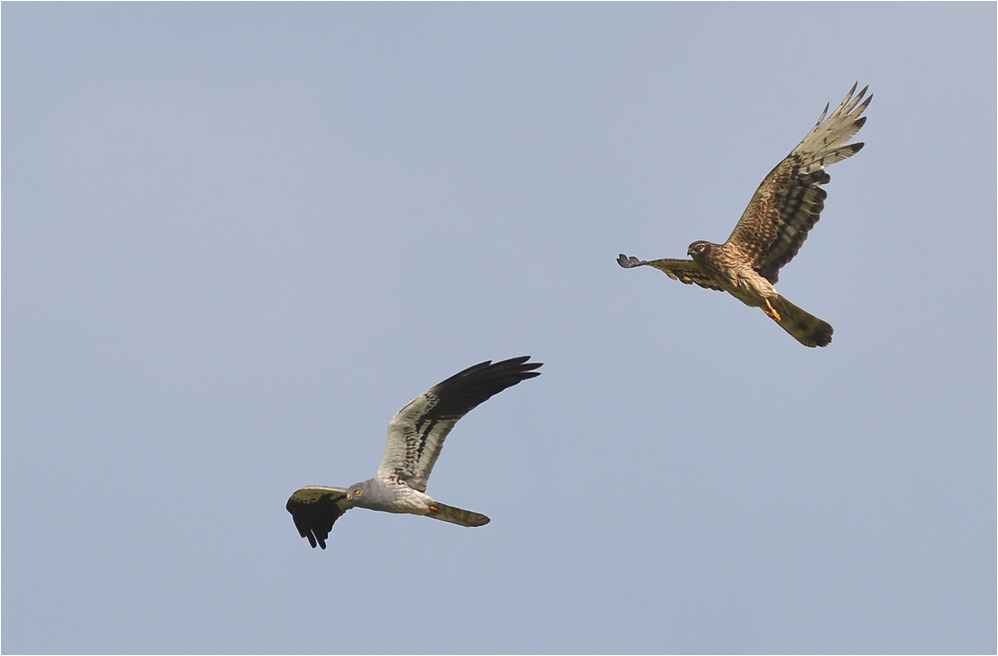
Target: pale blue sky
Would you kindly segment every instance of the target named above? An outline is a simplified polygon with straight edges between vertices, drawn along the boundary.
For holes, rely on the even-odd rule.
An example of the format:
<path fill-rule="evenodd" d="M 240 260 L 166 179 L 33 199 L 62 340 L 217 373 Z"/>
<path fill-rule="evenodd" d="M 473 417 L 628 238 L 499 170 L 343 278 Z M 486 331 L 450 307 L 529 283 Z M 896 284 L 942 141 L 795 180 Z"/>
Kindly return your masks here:
<path fill-rule="evenodd" d="M 977 4 L 2 4 L 2 520 L 3 652 L 994 652 L 996 648 L 996 5 Z M 725 295 L 682 285 L 651 269 L 621 270 L 615 256 L 681 257 L 694 239 L 724 240 L 759 181 L 858 80 L 875 94 L 859 155 L 832 167 L 825 212 L 797 258 L 781 272 L 780 292 L 836 328 L 828 349 L 804 349 L 762 314 Z M 464 419 L 452 434 L 427 489 L 436 499 L 491 516 L 481 529 L 354 509 L 336 524 L 324 553 L 307 547 L 283 507 L 289 494 L 303 484 L 345 485 L 374 475 L 391 414 L 427 387 L 476 362 L 523 354 L 544 362 L 543 375 L 498 395 Z"/>

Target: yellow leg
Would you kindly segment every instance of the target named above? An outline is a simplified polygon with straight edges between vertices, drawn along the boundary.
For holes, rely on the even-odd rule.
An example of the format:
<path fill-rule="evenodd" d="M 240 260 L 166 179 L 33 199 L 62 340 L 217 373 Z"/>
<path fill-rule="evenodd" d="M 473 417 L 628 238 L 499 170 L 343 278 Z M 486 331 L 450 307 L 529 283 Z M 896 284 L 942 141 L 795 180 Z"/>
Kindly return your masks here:
<path fill-rule="evenodd" d="M 771 304 L 768 298 L 766 300 L 765 298 L 766 306 L 764 309 L 765 314 L 773 319 L 778 322 L 781 322 L 782 319 L 780 315 Z"/>

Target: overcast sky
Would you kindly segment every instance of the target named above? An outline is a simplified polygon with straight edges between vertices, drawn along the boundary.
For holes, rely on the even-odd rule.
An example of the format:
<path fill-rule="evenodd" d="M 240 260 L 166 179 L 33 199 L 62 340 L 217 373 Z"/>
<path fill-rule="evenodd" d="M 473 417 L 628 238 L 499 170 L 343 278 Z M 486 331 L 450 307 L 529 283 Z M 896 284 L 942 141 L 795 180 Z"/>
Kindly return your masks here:
<path fill-rule="evenodd" d="M 2 651 L 6 652 L 992 652 L 996 651 L 996 4 L 2 4 Z M 858 80 L 874 93 L 859 155 L 831 167 L 824 213 L 797 258 L 781 271 L 780 292 L 836 329 L 828 349 L 805 349 L 763 314 L 724 294 L 682 285 L 651 269 L 622 270 L 615 256 L 683 257 L 690 241 L 724 241 L 761 179 Z M 483 529 L 354 509 L 337 522 L 325 552 L 308 548 L 283 504 L 303 484 L 347 485 L 375 474 L 391 415 L 431 385 L 474 363 L 524 354 L 543 362 L 542 375 L 497 395 L 457 424 L 428 485 L 435 499 L 492 517 Z"/>

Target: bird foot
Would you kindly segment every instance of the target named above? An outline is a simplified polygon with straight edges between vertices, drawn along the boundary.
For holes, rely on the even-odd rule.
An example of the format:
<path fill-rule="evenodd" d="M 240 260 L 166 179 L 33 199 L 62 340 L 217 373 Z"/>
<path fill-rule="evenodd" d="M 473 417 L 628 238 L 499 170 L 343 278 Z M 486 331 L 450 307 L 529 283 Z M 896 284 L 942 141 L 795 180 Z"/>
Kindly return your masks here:
<path fill-rule="evenodd" d="M 435 505 L 430 504 L 432 505 L 427 506 L 430 513 L 435 513 L 439 512 L 439 508 Z"/>
<path fill-rule="evenodd" d="M 775 310 L 768 299 L 765 299 L 766 303 L 766 308 L 762 308 L 766 315 L 778 322 L 782 321 L 781 315 Z"/>

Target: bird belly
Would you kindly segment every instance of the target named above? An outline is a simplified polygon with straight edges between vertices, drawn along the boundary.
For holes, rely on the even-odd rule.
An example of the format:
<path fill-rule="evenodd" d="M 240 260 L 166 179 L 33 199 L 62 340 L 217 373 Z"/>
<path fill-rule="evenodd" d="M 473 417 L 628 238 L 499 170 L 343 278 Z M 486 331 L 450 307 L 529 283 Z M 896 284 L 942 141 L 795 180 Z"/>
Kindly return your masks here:
<path fill-rule="evenodd" d="M 425 515 L 430 512 L 429 506 L 435 502 L 426 494 L 403 485 L 389 487 L 377 499 L 362 499 L 357 505 L 373 510 L 398 514 L 406 514 Z"/>
<path fill-rule="evenodd" d="M 733 277 L 733 283 L 728 290 L 731 294 L 750 307 L 763 307 L 767 298 L 771 300 L 776 299 L 779 295 L 772 283 L 754 271 L 748 272 L 737 272 Z"/>

